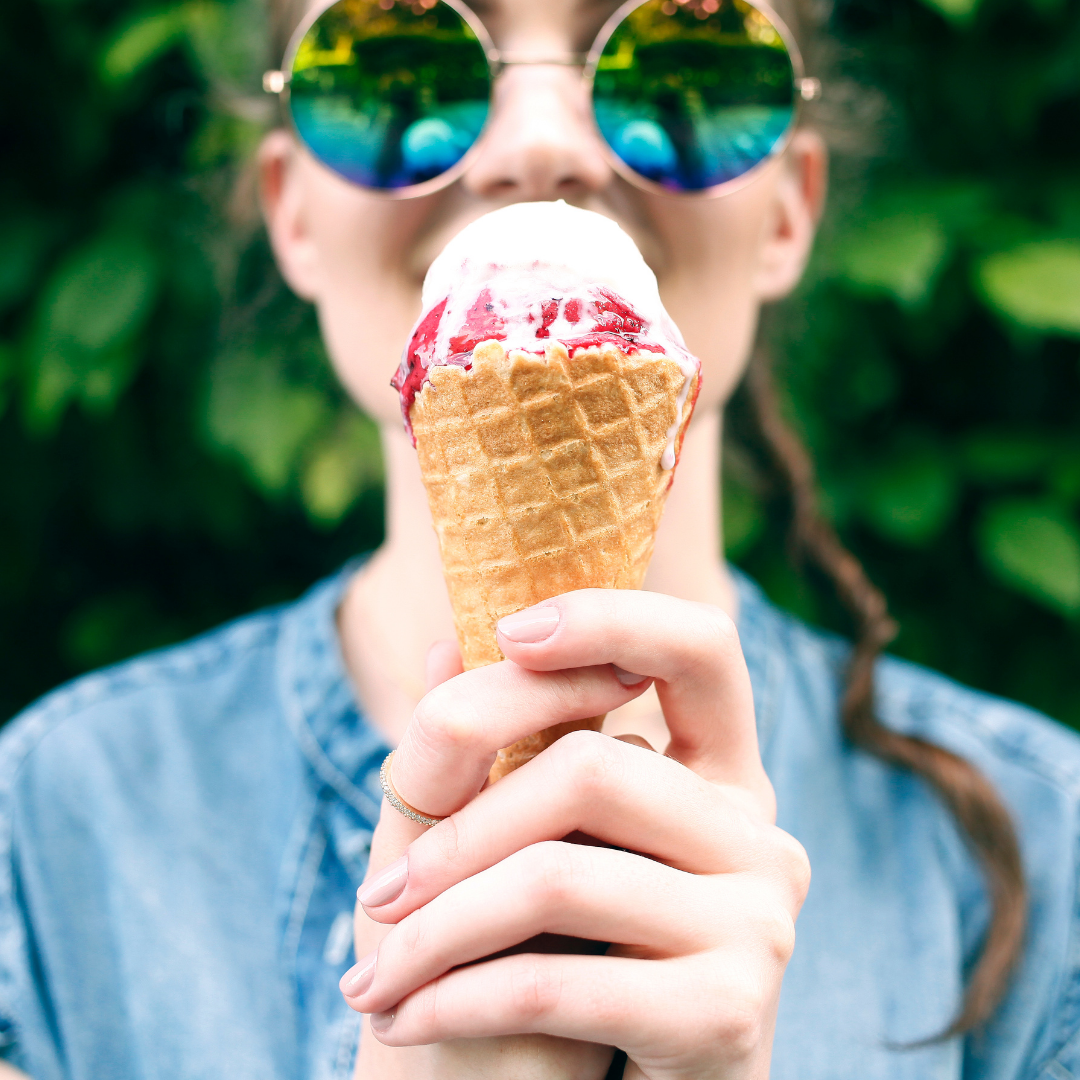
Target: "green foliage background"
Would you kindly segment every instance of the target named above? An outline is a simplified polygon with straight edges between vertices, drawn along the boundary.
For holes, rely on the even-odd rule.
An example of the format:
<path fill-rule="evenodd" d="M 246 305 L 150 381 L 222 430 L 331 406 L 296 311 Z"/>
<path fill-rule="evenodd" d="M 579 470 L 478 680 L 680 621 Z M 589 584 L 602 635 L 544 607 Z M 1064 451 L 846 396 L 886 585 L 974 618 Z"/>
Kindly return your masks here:
<path fill-rule="evenodd" d="M 257 86 L 266 58 L 263 11 L 255 0 L 28 0 L 6 12 L 0 59 L 10 87 L 0 104 L 0 718 L 63 679 L 288 596 L 378 540 L 382 527 L 379 453 L 372 426 L 347 403 L 329 373 L 310 311 L 282 289 L 257 229 L 236 224 L 236 179 L 270 116 Z M 818 459 L 828 510 L 889 595 L 904 628 L 894 650 L 976 685 L 1022 699 L 1080 727 L 1080 682 L 1074 676 L 1080 617 L 1080 8 L 1079 0 L 838 0 L 828 26 L 838 47 L 822 107 L 874 114 L 863 143 L 840 153 L 831 211 L 801 294 L 767 320 L 791 410 Z M 733 442 L 726 461 L 725 508 L 728 551 L 793 611 L 842 629 L 844 621 L 825 591 L 786 562 L 784 502 L 754 446 Z M 746 425 L 737 399 L 730 426 L 735 438 Z"/>

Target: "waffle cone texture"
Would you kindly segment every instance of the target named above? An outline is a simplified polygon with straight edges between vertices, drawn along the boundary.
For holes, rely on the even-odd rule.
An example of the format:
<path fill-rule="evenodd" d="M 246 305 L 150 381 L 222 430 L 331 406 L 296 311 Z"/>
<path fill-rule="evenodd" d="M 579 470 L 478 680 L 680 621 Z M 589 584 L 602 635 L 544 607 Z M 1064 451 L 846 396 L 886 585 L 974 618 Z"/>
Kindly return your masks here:
<path fill-rule="evenodd" d="M 653 550 L 656 531 L 673 473 L 660 465 L 679 406 L 685 376 L 678 363 L 661 353 L 626 353 L 611 343 L 576 351 L 571 360 L 560 341 L 549 342 L 544 358 L 513 349 L 508 355 L 498 341 L 477 345 L 470 370 L 454 365 L 433 366 L 410 411 L 422 476 L 427 490 L 465 669 L 502 661 L 494 629 L 499 618 L 565 592 L 585 588 L 640 588 Z M 491 773 L 492 782 L 521 765 L 571 729 L 601 727 L 603 716 L 554 726 L 501 750 Z M 680 446 L 698 389 L 696 373 L 679 418 L 675 448 Z"/>

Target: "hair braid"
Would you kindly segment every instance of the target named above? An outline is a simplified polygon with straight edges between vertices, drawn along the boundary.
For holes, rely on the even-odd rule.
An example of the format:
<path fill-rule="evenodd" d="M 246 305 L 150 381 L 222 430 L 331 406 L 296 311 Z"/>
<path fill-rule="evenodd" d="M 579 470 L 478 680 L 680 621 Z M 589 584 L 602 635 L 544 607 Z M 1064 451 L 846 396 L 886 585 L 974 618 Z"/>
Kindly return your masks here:
<path fill-rule="evenodd" d="M 803 444 L 782 416 L 768 356 L 759 349 L 748 371 L 747 390 L 758 429 L 789 489 L 793 505 L 792 535 L 797 548 L 808 555 L 833 583 L 838 596 L 855 621 L 856 631 L 841 706 L 841 723 L 848 741 L 886 762 L 911 770 L 930 784 L 949 808 L 981 865 L 992 905 L 992 916 L 979 959 L 966 986 L 961 1009 L 942 1033 L 910 1045 L 921 1046 L 975 1029 L 989 1019 L 1006 992 L 1011 974 L 1023 950 L 1026 919 L 1026 891 L 1019 847 L 1011 817 L 993 787 L 977 768 L 957 755 L 922 738 L 895 733 L 879 722 L 874 713 L 874 670 L 876 658 L 898 632 L 881 591 L 872 584 L 859 560 L 846 549 L 820 511 L 813 463 Z"/>

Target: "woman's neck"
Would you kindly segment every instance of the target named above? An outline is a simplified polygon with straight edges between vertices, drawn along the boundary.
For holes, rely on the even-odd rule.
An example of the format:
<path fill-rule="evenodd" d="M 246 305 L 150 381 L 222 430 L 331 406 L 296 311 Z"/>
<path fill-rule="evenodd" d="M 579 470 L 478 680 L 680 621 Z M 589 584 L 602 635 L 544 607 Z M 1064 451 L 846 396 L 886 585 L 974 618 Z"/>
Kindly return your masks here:
<path fill-rule="evenodd" d="M 350 585 L 338 613 L 339 630 L 347 667 L 370 718 L 395 744 L 424 690 L 425 653 L 433 641 L 454 637 L 453 619 L 442 574 L 442 566 L 415 451 L 401 426 L 384 424 L 382 437 L 386 474 L 387 525 L 385 541 Z M 657 536 L 655 550 L 644 588 L 695 601 L 714 604 L 734 615 L 737 601 L 733 583 L 722 557 L 719 499 L 720 415 L 716 412 L 698 415 L 686 434 L 676 481 L 671 490 Z"/>

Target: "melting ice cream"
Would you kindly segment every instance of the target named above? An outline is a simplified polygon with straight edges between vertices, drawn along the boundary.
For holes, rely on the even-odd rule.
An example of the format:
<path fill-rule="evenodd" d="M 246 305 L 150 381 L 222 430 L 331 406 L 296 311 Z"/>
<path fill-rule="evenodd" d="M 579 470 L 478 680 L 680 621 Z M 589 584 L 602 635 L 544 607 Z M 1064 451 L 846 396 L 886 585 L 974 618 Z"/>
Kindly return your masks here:
<path fill-rule="evenodd" d="M 518 203 L 483 216 L 456 235 L 428 269 L 422 293 L 423 312 L 411 336 L 391 385 L 399 390 L 406 427 L 411 433 L 410 408 L 431 367 L 450 364 L 469 369 L 474 349 L 483 341 L 498 340 L 507 351 L 515 349 L 542 356 L 549 341 L 561 341 L 569 354 L 610 341 L 629 354 L 639 351 L 662 353 L 678 363 L 685 377 L 676 415 L 680 416 L 699 362 L 687 352 L 680 333 L 662 305 L 656 280 L 631 238 L 610 218 L 560 202 Z M 660 463 L 663 469 L 674 468 L 677 419 Z"/>

